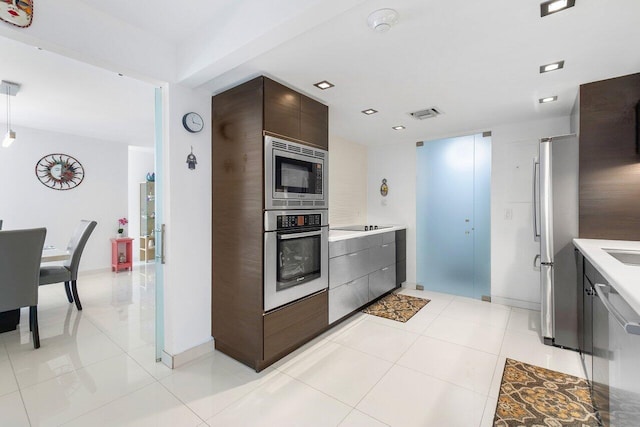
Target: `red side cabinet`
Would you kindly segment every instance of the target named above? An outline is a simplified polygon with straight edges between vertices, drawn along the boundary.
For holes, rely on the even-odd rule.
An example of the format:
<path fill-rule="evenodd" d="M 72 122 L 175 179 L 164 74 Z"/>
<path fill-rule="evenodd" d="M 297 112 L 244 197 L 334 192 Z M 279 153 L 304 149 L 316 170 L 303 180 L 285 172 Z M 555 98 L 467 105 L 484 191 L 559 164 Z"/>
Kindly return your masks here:
<path fill-rule="evenodd" d="M 112 246 L 112 271 L 118 272 L 118 271 L 127 269 L 132 270 L 133 261 L 132 254 L 132 250 L 133 238 L 121 238 L 110 238 Z"/>

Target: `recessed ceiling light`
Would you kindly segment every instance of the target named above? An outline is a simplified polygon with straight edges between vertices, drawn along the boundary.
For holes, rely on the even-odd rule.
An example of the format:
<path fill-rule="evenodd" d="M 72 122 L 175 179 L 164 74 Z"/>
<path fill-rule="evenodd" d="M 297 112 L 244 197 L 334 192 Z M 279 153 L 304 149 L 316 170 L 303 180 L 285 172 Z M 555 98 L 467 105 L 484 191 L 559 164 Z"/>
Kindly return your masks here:
<path fill-rule="evenodd" d="M 556 101 L 559 98 L 556 96 L 552 96 L 550 97 L 540 98 L 539 101 L 539 103 L 547 103 Z"/>
<path fill-rule="evenodd" d="M 398 126 L 393 126 L 392 128 L 395 130 L 404 130 L 405 128 L 405 126 L 400 125 Z"/>
<path fill-rule="evenodd" d="M 325 80 L 314 84 L 314 86 L 318 87 L 319 89 L 324 90 L 325 90 L 335 86 L 331 83 Z"/>
<path fill-rule="evenodd" d="M 546 16 L 569 8 L 575 6 L 575 0 L 550 0 L 540 4 L 541 18 Z"/>
<path fill-rule="evenodd" d="M 540 67 L 540 73 L 544 73 L 556 70 L 561 69 L 564 67 L 564 60 L 560 61 L 559 61 L 541 66 Z"/>
<path fill-rule="evenodd" d="M 377 113 L 378 111 L 374 109 L 367 109 L 362 111 L 362 113 L 366 115 L 371 115 Z"/>

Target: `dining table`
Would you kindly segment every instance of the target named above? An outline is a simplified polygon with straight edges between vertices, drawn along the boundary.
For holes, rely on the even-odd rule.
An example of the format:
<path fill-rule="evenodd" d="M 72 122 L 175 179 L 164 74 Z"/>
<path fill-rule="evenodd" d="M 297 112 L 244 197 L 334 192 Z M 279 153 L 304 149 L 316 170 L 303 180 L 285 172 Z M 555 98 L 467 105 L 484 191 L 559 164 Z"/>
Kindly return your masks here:
<path fill-rule="evenodd" d="M 43 248 L 41 261 L 42 263 L 49 262 L 61 261 L 66 260 L 70 258 L 70 254 L 68 250 L 64 249 L 59 249 L 54 246 L 46 246 Z"/>

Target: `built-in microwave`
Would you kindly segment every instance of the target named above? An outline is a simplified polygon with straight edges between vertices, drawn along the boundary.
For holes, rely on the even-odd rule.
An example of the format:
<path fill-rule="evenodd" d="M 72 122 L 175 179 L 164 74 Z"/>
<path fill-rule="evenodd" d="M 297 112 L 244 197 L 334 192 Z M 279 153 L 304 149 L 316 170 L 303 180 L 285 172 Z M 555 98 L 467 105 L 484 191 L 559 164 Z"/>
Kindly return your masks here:
<path fill-rule="evenodd" d="M 322 149 L 265 135 L 265 209 L 328 209 L 328 182 L 327 178 L 328 152 Z"/>

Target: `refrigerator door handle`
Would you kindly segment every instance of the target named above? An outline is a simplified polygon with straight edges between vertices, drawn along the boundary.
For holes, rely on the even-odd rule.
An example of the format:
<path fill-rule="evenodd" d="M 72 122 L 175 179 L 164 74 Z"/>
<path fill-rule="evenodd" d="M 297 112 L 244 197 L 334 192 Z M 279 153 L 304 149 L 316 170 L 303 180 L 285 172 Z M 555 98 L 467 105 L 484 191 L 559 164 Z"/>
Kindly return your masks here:
<path fill-rule="evenodd" d="M 538 254 L 534 257 L 533 264 L 533 268 L 535 269 L 540 267 L 541 265 L 542 264 L 537 264 L 537 261 L 540 261 L 540 254 Z"/>
<path fill-rule="evenodd" d="M 540 163 L 534 159 L 533 170 L 533 192 L 532 196 L 533 204 L 532 202 L 533 210 L 533 229 L 534 241 L 541 237 L 540 230 L 540 225 L 538 221 L 538 211 L 539 191 L 538 187 L 539 179 L 539 175 Z"/>

